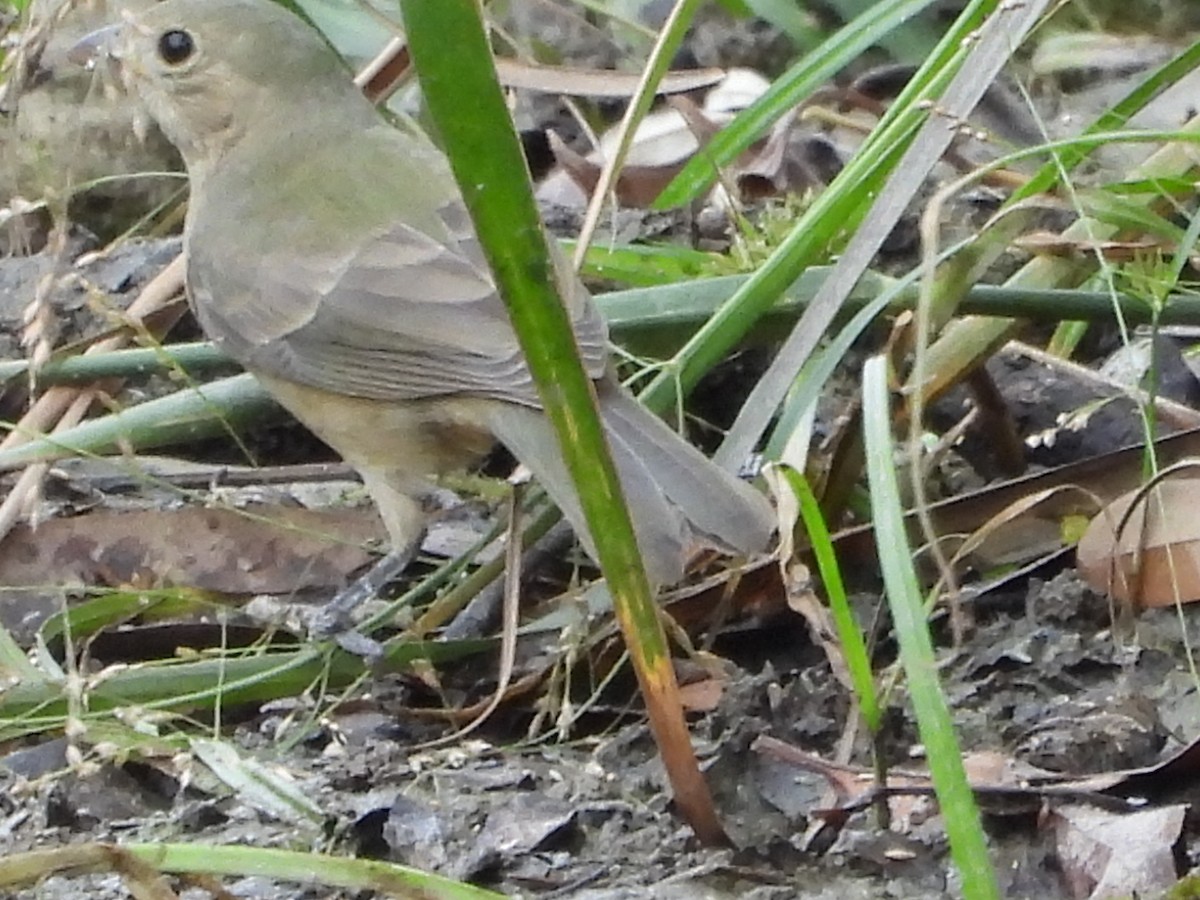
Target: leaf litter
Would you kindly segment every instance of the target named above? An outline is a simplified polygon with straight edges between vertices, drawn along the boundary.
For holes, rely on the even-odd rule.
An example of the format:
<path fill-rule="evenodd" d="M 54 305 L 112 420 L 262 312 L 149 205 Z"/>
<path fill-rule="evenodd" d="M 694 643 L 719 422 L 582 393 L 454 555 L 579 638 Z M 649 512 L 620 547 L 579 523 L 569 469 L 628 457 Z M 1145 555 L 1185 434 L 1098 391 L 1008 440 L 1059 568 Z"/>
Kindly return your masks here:
<path fill-rule="evenodd" d="M 487 666 L 379 677 L 347 703 L 328 705 L 319 689 L 250 709 L 220 710 L 221 740 L 183 742 L 169 719 L 145 710 L 119 710 L 136 742 L 91 720 L 73 722 L 58 741 L 5 744 L 0 763 L 0 845 L 11 852 L 41 845 L 132 840 L 292 847 L 298 842 L 405 862 L 514 893 L 587 897 L 813 897 L 944 896 L 954 888 L 937 811 L 930 801 L 912 723 L 897 714 L 884 737 L 897 782 L 874 786 L 871 774 L 840 761 L 854 712 L 828 651 L 812 640 L 806 620 L 777 599 L 783 591 L 761 586 L 741 597 L 723 635 L 690 659 L 694 738 L 735 847 L 718 851 L 697 848 L 672 814 L 651 736 L 626 706 L 627 680 L 580 712 L 567 692 L 504 708 L 476 739 L 453 748 L 414 752 L 412 746 L 439 730 L 411 712 L 470 702 L 488 693 Z M 971 601 L 975 629 L 943 671 L 989 824 L 1005 897 L 1107 897 L 1168 887 L 1195 853 L 1181 844 L 1185 806 L 1195 789 L 1196 691 L 1185 671 L 1192 624 L 1169 609 L 1144 611 L 1130 631 L 1101 594 L 1070 572 L 1030 570 L 1019 580 L 998 582 Z M 11 585 L 57 581 L 25 624 L 33 629 L 81 584 L 146 590 L 181 584 L 228 596 L 271 595 L 284 604 L 345 581 L 360 567 L 378 527 L 368 510 L 303 510 L 276 496 L 266 518 L 288 520 L 286 529 L 264 523 L 253 506 L 103 509 L 51 520 L 9 539 L 0 555 L 0 575 Z M 38 897 L 119 896 L 110 874 L 85 882 L 54 876 L 38 885 Z M 531 721 L 575 714 L 585 737 L 549 745 L 528 738 Z M 778 187 L 780 138 L 747 163 L 747 173 Z M 227 887 L 257 897 L 296 897 L 294 888 L 248 878 Z M 449 557 L 483 532 L 471 522 L 440 546 Z M 549 656 L 562 631 L 524 642 L 525 657 Z M 575 659 L 595 682 L 610 674 L 598 651 Z M 677 599 L 677 613 L 693 598 L 699 622 L 716 604 L 696 591 Z M 881 829 L 874 817 L 880 795 L 891 807 L 894 829 Z M 857 599 L 867 622 L 879 599 L 866 590 Z M 804 747 L 804 765 L 765 748 Z M 212 646 L 230 646 L 225 622 Z M 885 636 L 876 651 L 885 662 L 891 651 Z M 312 532 L 336 538 L 319 549 Z M 72 498 L 71 512 L 97 502 Z"/>

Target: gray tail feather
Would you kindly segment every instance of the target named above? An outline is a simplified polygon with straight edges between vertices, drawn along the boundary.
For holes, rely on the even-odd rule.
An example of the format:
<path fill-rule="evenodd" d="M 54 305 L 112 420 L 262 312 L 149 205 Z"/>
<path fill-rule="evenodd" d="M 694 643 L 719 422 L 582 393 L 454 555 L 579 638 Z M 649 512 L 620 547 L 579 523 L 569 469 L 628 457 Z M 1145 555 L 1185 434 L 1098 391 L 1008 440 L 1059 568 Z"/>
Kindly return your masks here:
<path fill-rule="evenodd" d="M 608 377 L 597 385 L 603 422 L 650 578 L 658 586 L 679 582 L 690 559 L 702 546 L 746 553 L 764 550 L 774 527 L 774 516 L 765 496 L 716 466 Z M 553 428 L 541 411 L 505 404 L 489 422 L 497 439 L 528 467 L 565 514 L 593 558 L 595 553 L 572 482 L 560 454 Z"/>

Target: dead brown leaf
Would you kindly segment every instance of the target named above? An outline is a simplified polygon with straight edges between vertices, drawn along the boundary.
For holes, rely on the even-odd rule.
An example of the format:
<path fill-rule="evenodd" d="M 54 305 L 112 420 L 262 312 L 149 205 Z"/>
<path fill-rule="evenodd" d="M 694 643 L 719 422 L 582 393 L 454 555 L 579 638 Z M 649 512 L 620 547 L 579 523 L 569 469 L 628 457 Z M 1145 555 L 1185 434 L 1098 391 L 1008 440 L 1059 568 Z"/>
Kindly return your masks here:
<path fill-rule="evenodd" d="M 239 510 L 194 507 L 117 512 L 106 511 L 48 521 L 34 529 L 20 525 L 0 547 L 0 586 L 182 585 L 228 594 L 286 594 L 307 589 L 343 585 L 347 575 L 367 564 L 373 556 L 364 545 L 382 536 L 382 529 L 372 511 L 365 509 L 313 510 L 262 505 Z"/>
<path fill-rule="evenodd" d="M 1155 895 L 1173 885 L 1178 877 L 1172 847 L 1179 839 L 1186 808 L 1178 805 L 1129 813 L 1116 813 L 1088 805 L 1072 804 L 1058 807 L 1048 816 L 1056 835 L 1059 861 L 1072 896 L 1081 900 Z"/>
<path fill-rule="evenodd" d="M 1200 519 L 1195 515 L 1200 501 L 1200 478 L 1173 478 L 1162 482 L 1147 491 L 1137 490 L 1119 497 L 1093 519 L 1077 549 L 1078 573 L 1095 589 L 1124 602 L 1153 607 L 1200 600 Z"/>

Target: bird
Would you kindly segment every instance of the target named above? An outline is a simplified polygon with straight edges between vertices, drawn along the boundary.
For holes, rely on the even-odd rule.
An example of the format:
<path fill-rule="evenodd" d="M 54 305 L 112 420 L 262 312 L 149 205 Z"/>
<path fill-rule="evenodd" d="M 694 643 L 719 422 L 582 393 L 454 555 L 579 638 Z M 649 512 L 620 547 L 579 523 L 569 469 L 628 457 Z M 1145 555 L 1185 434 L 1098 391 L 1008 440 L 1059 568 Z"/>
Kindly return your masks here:
<path fill-rule="evenodd" d="M 114 61 L 120 78 L 182 155 L 191 187 L 183 235 L 188 303 L 212 343 L 251 372 L 283 407 L 356 469 L 379 511 L 394 551 L 419 545 L 433 476 L 475 464 L 499 441 L 533 474 L 563 513 L 593 559 L 594 545 L 571 477 L 444 153 L 416 126 L 388 121 L 354 84 L 344 62 L 309 24 L 271 0 L 166 0 L 126 16 L 103 39 L 104 53 Z M 717 466 L 635 399 L 617 378 L 605 323 L 586 289 L 558 254 L 556 265 L 581 358 L 592 385 L 650 583 L 657 588 L 678 583 L 700 550 L 749 555 L 765 550 L 776 523 L 763 493 Z"/>

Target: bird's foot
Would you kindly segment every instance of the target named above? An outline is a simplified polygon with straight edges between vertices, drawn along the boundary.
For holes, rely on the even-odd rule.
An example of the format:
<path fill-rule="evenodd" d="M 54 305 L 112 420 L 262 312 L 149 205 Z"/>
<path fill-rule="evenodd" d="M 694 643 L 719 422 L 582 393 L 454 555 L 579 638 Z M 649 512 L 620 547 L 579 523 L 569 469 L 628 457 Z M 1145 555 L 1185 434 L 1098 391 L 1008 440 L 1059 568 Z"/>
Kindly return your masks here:
<path fill-rule="evenodd" d="M 355 629 L 351 616 L 365 602 L 377 596 L 409 566 L 419 552 L 424 536 L 423 531 L 404 548 L 390 552 L 375 563 L 362 575 L 314 612 L 309 624 L 310 636 L 318 640 L 332 640 L 348 652 L 362 657 L 373 664 L 383 657 L 383 647 L 379 642 Z"/>

